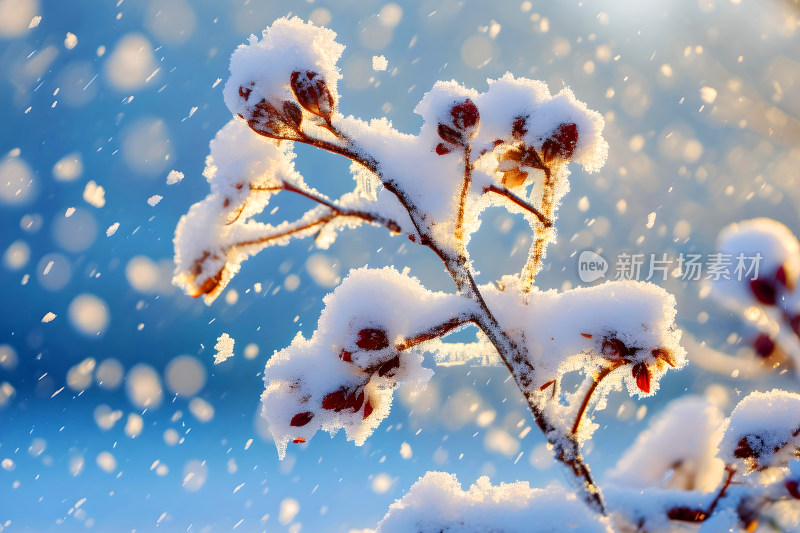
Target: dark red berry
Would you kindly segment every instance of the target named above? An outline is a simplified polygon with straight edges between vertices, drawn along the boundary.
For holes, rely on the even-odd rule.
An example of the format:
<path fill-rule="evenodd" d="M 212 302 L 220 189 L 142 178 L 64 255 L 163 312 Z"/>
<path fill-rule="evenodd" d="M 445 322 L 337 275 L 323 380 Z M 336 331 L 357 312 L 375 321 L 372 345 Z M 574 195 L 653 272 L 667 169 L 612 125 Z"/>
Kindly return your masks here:
<path fill-rule="evenodd" d="M 785 482 L 786 489 L 794 499 L 800 499 L 800 483 L 795 480 L 789 480 Z"/>
<path fill-rule="evenodd" d="M 746 435 L 737 442 L 737 446 L 733 453 L 734 456 L 741 459 L 751 459 L 760 456 L 762 450 L 764 445 L 763 439 L 757 435 Z"/>
<path fill-rule="evenodd" d="M 342 361 L 350 363 L 352 363 L 352 354 L 348 351 L 342 349 L 340 353 L 339 352 L 339 357 Z"/>
<path fill-rule="evenodd" d="M 314 415 L 311 411 L 307 412 L 304 412 L 294 415 L 290 422 L 290 426 L 299 427 L 305 426 L 307 424 L 313 419 Z"/>
<path fill-rule="evenodd" d="M 452 150 L 444 143 L 438 143 L 435 149 L 436 153 L 436 154 L 441 156 L 450 153 Z"/>
<path fill-rule="evenodd" d="M 754 340 L 753 345 L 754 349 L 757 355 L 763 358 L 769 357 L 774 351 L 776 345 L 772 338 L 766 334 L 761 334 Z"/>
<path fill-rule="evenodd" d="M 348 403 L 347 400 L 347 391 L 346 387 L 324 396 L 321 404 L 324 409 L 338 412 L 346 408 Z"/>
<path fill-rule="evenodd" d="M 528 131 L 526 128 L 527 117 L 519 116 L 514 118 L 512 125 L 512 136 L 517 139 L 522 139 Z"/>
<path fill-rule="evenodd" d="M 358 411 L 364 403 L 365 395 L 363 388 L 361 388 L 357 395 L 355 389 L 348 397 L 348 406 L 352 409 L 354 413 Z"/>
<path fill-rule="evenodd" d="M 800 314 L 797 314 L 789 319 L 791 328 L 798 337 L 800 337 Z"/>
<path fill-rule="evenodd" d="M 626 356 L 629 351 L 623 342 L 614 337 L 604 339 L 601 348 L 601 352 L 603 356 L 609 359 L 620 359 Z"/>
<path fill-rule="evenodd" d="M 289 127 L 295 130 L 299 129 L 303 118 L 302 111 L 296 103 L 288 101 L 283 101 L 283 116 L 285 117 L 285 121 Z"/>
<path fill-rule="evenodd" d="M 373 407 L 370 400 L 367 400 L 364 409 L 363 419 L 365 419 L 369 417 L 373 411 Z"/>
<path fill-rule="evenodd" d="M 568 123 L 559 125 L 554 132 L 552 132 L 549 138 L 545 140 L 542 146 L 544 161 L 548 163 L 555 159 L 562 159 L 567 160 L 571 158 L 574 152 L 578 139 L 578 134 L 577 125 L 573 123 Z"/>
<path fill-rule="evenodd" d="M 784 286 L 784 287 L 788 287 L 787 281 L 787 277 L 785 267 L 784 265 L 781 265 L 778 269 L 775 276 L 776 280 Z"/>
<path fill-rule="evenodd" d="M 252 88 L 247 88 L 243 86 L 239 86 L 239 96 L 246 102 L 248 101 L 250 96 L 252 92 Z"/>
<path fill-rule="evenodd" d="M 466 130 L 474 127 L 480 122 L 480 115 L 477 107 L 470 99 L 466 99 L 463 103 L 455 105 L 451 108 L 451 114 L 453 125 L 460 130 Z"/>
<path fill-rule="evenodd" d="M 382 350 L 389 346 L 389 341 L 386 333 L 383 329 L 370 328 L 366 328 L 359 331 L 356 344 L 359 348 L 370 351 Z"/>
<path fill-rule="evenodd" d="M 441 139 L 449 143 L 456 145 L 463 145 L 463 137 L 462 133 L 444 124 L 439 123 L 437 128 L 437 132 Z"/>
<path fill-rule="evenodd" d="M 632 377 L 636 380 L 637 386 L 643 393 L 649 394 L 651 390 L 651 379 L 648 367 L 645 363 L 638 363 L 632 367 Z"/>
<path fill-rule="evenodd" d="M 335 105 L 333 97 L 325 81 L 320 75 L 313 71 L 307 70 L 291 72 L 290 80 L 291 88 L 298 102 L 304 109 L 313 114 L 321 117 L 328 121 L 330 121 Z"/>
<path fill-rule="evenodd" d="M 706 513 L 702 510 L 685 507 L 678 507 L 667 510 L 668 519 L 679 521 L 694 522 L 700 522 L 706 519 Z"/>
<path fill-rule="evenodd" d="M 774 305 L 777 301 L 777 292 L 775 287 L 772 282 L 759 278 L 750 280 L 750 287 L 753 294 L 757 301 L 764 305 Z"/>

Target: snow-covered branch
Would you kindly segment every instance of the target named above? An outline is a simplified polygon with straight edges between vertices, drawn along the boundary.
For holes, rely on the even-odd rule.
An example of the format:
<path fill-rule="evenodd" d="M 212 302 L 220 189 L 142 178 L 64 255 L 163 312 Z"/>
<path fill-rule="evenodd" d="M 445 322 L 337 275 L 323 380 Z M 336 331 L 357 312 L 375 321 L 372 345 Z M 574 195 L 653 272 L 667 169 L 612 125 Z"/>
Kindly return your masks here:
<path fill-rule="evenodd" d="M 795 235 L 789 228 L 777 221 L 765 217 L 735 223 L 723 228 L 718 237 L 717 249 L 732 267 L 730 274 L 718 277 L 711 282 L 711 295 L 728 309 L 736 313 L 756 332 L 748 341 L 754 352 L 768 367 L 775 368 L 789 366 L 800 376 L 800 259 L 800 243 Z"/>
<path fill-rule="evenodd" d="M 234 118 L 213 139 L 205 173 L 212 191 L 180 220 L 176 233 L 176 284 L 211 303 L 247 258 L 272 245 L 314 235 L 319 246 L 329 246 L 339 229 L 366 222 L 382 226 L 432 250 L 455 285 L 451 294 L 426 290 L 416 279 L 391 269 L 355 269 L 326 300 L 316 329 L 308 340 L 300 335 L 268 360 L 264 375 L 263 412 L 282 457 L 289 442 L 307 442 L 320 428 L 332 434 L 343 428 L 347 438 L 361 444 L 389 413 L 394 389 L 403 382 L 422 388 L 433 373 L 422 365 L 427 350 L 440 362 L 499 363 L 508 369 L 573 486 L 574 494 L 557 488 L 555 498 L 521 484 L 493 487 L 483 480 L 465 493 L 455 479 L 443 474 L 428 474 L 390 511 L 381 526 L 383 531 L 456 529 L 466 523 L 472 531 L 490 516 L 502 516 L 514 524 L 534 520 L 560 527 L 567 513 L 580 530 L 607 531 L 611 527 L 604 496 L 580 450 L 597 428 L 592 413 L 604 407 L 608 393 L 625 388 L 638 397 L 655 394 L 665 373 L 687 363 L 675 323 L 675 299 L 653 284 L 624 281 L 562 291 L 542 290 L 533 285 L 555 235 L 558 208 L 569 189 L 569 163 L 577 163 L 591 173 L 604 165 L 608 147 L 602 136 L 603 119 L 565 88 L 553 96 L 544 83 L 506 74 L 481 93 L 452 81 L 436 83 L 414 110 L 424 121 L 418 134 L 399 133 L 386 119 L 363 120 L 341 113 L 337 62 L 343 50 L 332 31 L 293 19 L 281 19 L 234 52 L 223 97 Z M 481 212 L 494 205 L 522 215 L 532 228 L 532 245 L 524 268 L 491 284 L 477 285 L 469 249 L 470 237 L 479 229 Z M 307 184 L 293 167 L 293 143 L 306 144 L 350 160 L 355 187 L 335 200 Z M 724 460 L 728 480 L 715 480 L 716 496 L 683 495 L 662 509 L 661 518 L 682 520 L 701 508 L 708 517 L 729 498 L 742 468 Z M 271 224 L 252 220 L 280 193 L 296 195 L 316 205 L 297 220 Z M 685 489 L 711 486 L 703 480 L 717 475 L 719 464 L 699 454 L 710 465 L 704 471 L 658 462 L 638 482 L 655 483 L 658 472 L 671 467 Z M 440 339 L 467 325 L 477 328 L 477 342 L 450 344 Z M 629 477 L 642 452 L 635 453 L 616 470 L 621 480 Z M 575 372 L 583 377 L 576 390 L 564 390 L 564 377 Z M 707 429 L 716 415 L 706 410 L 697 423 Z M 711 438 L 706 430 L 699 439 L 705 447 Z M 437 490 L 453 500 L 446 506 Z"/>

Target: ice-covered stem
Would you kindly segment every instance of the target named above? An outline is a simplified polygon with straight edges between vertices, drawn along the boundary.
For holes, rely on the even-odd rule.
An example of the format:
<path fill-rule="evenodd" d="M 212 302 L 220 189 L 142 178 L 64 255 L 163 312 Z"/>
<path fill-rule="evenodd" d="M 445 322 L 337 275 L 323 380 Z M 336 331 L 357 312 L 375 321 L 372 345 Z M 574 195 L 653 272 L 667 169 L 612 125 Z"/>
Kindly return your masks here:
<path fill-rule="evenodd" d="M 605 510 L 600 491 L 593 479 L 589 468 L 585 463 L 580 452 L 580 444 L 574 436 L 562 435 L 550 421 L 533 397 L 532 385 L 534 369 L 523 350 L 506 332 L 499 323 L 483 297 L 470 268 L 465 248 L 459 247 L 458 252 L 453 253 L 450 248 L 441 245 L 436 237 L 429 232 L 422 212 L 411 197 L 393 180 L 383 175 L 380 165 L 352 140 L 331 125 L 331 132 L 344 142 L 346 147 L 329 150 L 329 143 L 309 144 L 345 156 L 373 172 L 381 181 L 386 189 L 394 194 L 406 210 L 420 237 L 419 244 L 429 247 L 443 262 L 460 293 L 476 303 L 478 311 L 472 319 L 492 343 L 525 397 L 536 422 L 553 446 L 556 458 L 564 464 L 584 493 L 584 499 L 594 508 L 604 514 Z M 457 230 L 463 223 L 463 212 L 466 195 L 470 182 L 469 144 L 464 144 L 464 183 L 459 200 L 459 212 Z"/>
<path fill-rule="evenodd" d="M 503 362 L 513 377 L 525 399 L 537 425 L 552 446 L 554 457 L 565 466 L 576 488 L 581 491 L 584 501 L 599 513 L 605 515 L 606 511 L 600 489 L 593 479 L 590 468 L 585 462 L 580 451 L 580 443 L 575 435 L 565 435 L 551 422 L 535 397 L 536 389 L 532 390 L 534 368 L 525 354 L 522 347 L 513 340 L 500 325 L 486 303 L 469 270 L 464 266 L 463 274 L 469 282 L 469 289 L 465 294 L 474 300 L 482 312 L 476 315 L 476 323 L 494 346 Z M 460 273 L 456 272 L 452 279 L 457 279 Z"/>

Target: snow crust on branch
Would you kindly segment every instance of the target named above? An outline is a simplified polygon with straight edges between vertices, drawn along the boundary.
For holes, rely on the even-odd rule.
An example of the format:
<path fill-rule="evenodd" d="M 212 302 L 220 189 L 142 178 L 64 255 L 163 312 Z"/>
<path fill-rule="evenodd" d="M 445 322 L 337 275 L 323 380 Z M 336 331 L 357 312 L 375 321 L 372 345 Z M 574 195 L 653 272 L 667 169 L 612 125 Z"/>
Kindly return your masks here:
<path fill-rule="evenodd" d="M 696 531 L 707 533 L 719 531 L 756 531 L 759 524 L 774 524 L 781 530 L 796 530 L 800 521 L 800 461 L 796 457 L 800 427 L 800 395 L 779 390 L 751 393 L 739 402 L 728 419 L 722 420 L 717 409 L 700 397 L 681 398 L 670 403 L 664 411 L 624 454 L 616 466 L 608 475 L 604 493 L 615 525 L 621 532 L 647 530 L 651 532 Z"/>
<path fill-rule="evenodd" d="M 773 366 L 785 359 L 792 361 L 796 373 L 800 372 L 800 242 L 788 227 L 777 221 L 767 218 L 759 218 L 732 224 L 723 228 L 718 237 L 717 247 L 720 252 L 730 255 L 735 269 L 738 257 L 760 257 L 757 278 L 754 273 L 719 278 L 713 281 L 711 294 L 727 308 L 737 313 L 760 334 L 750 341 L 756 355 Z"/>
<path fill-rule="evenodd" d="M 518 276 L 504 276 L 499 284 L 482 287 L 484 297 L 510 335 L 523 347 L 534 372 L 528 391 L 547 413 L 550 421 L 564 434 L 574 433 L 580 442 L 590 438 L 597 426 L 588 419 L 578 426 L 575 422 L 582 406 L 590 417 L 589 409 L 605 408 L 605 398 L 610 391 L 620 389 L 625 385 L 629 393 L 641 397 L 652 395 L 658 390 L 661 379 L 669 368 L 680 369 L 686 364 L 686 352 L 679 344 L 681 332 L 675 328 L 674 320 L 676 313 L 674 296 L 654 284 L 626 281 L 614 281 L 590 287 L 581 287 L 561 292 L 554 290 L 524 292 Z M 561 380 L 566 374 L 579 370 L 586 376 L 578 390 L 558 398 Z"/>
<path fill-rule="evenodd" d="M 225 85 L 223 93 L 226 104 L 234 115 L 246 113 L 245 103 L 240 94 L 240 86 L 253 91 L 250 97 L 256 102 L 263 98 L 280 102 L 294 99 L 289 83 L 292 72 L 301 67 L 313 70 L 322 76 L 335 99 L 338 100 L 337 83 L 341 76 L 336 64 L 345 47 L 335 41 L 336 33 L 329 29 L 304 22 L 298 17 L 278 19 L 262 32 L 261 40 L 251 34 L 247 44 L 240 45 L 231 56 L 230 67 L 231 75 Z"/>
<path fill-rule="evenodd" d="M 379 533 L 437 533 L 443 531 L 450 533 L 522 533 L 534 530 L 543 533 L 558 533 L 568 531 L 595 533 L 612 533 L 608 519 L 590 511 L 584 503 L 558 485 L 552 485 L 544 489 L 532 489 L 527 482 L 503 483 L 494 487 L 486 476 L 481 477 L 467 491 L 463 490 L 455 475 L 439 472 L 429 472 L 414 484 L 405 496 L 391 505 L 387 514 L 377 527 Z"/>
<path fill-rule="evenodd" d="M 742 470 L 748 473 L 756 470 L 761 471 L 774 467 L 783 468 L 787 466 L 789 459 L 795 458 L 800 438 L 800 394 L 776 389 L 768 392 L 753 392 L 742 400 L 733 411 L 729 419 L 720 446 L 720 456 L 726 463 L 744 466 Z"/>
<path fill-rule="evenodd" d="M 321 314 L 316 330 L 309 340 L 298 333 L 290 346 L 275 353 L 267 363 L 264 375 L 263 411 L 281 457 L 285 454 L 286 444 L 297 439 L 309 440 L 319 428 L 334 433 L 343 428 L 349 440 L 361 445 L 389 413 L 395 387 L 404 382 L 417 389 L 429 380 L 434 372 L 421 366 L 423 356 L 404 350 L 407 340 L 430 330 L 432 324 L 446 324 L 454 318 L 467 316 L 474 311 L 471 302 L 460 296 L 428 291 L 416 279 L 401 274 L 391 268 L 372 270 L 364 268 L 352 271 L 334 292 L 325 297 L 326 306 Z"/>
<path fill-rule="evenodd" d="M 220 130 L 210 144 L 210 154 L 206 159 L 204 174 L 212 190 L 204 200 L 193 205 L 188 213 L 179 220 L 175 236 L 175 271 L 173 282 L 193 296 L 202 296 L 209 305 L 222 291 L 238 271 L 243 261 L 267 247 L 288 244 L 292 239 L 317 235 L 316 244 L 323 249 L 332 243 L 339 228 L 357 225 L 365 221 L 392 225 L 394 219 L 403 220 L 406 226 L 411 226 L 407 216 L 393 198 L 371 199 L 358 188 L 334 201 L 307 185 L 295 168 L 291 141 L 280 144 L 256 134 L 241 120 L 233 119 Z M 329 203 L 312 208 L 296 221 L 285 221 L 275 225 L 255 221 L 251 218 L 263 212 L 272 196 L 287 190 Z"/>

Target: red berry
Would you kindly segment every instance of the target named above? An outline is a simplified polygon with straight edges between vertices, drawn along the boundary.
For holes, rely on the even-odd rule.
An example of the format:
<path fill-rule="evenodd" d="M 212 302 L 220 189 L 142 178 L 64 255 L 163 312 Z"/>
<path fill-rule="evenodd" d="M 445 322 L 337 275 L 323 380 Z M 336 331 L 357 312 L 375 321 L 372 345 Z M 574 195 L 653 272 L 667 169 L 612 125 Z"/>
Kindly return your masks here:
<path fill-rule="evenodd" d="M 800 337 L 800 314 L 798 314 L 788 319 L 790 320 L 790 324 L 792 329 L 797 336 Z"/>
<path fill-rule="evenodd" d="M 294 415 L 290 422 L 290 426 L 299 427 L 305 426 L 307 424 L 313 419 L 314 415 L 311 411 L 307 412 L 304 412 Z"/>
<path fill-rule="evenodd" d="M 248 101 L 250 96 L 252 92 L 252 88 L 247 88 L 243 86 L 239 86 L 239 96 L 246 102 Z M 251 82 L 252 86 L 253 82 Z"/>
<path fill-rule="evenodd" d="M 347 388 L 343 388 L 324 396 L 321 404 L 324 409 L 338 412 L 347 407 Z"/>
<path fill-rule="evenodd" d="M 437 128 L 437 132 L 441 139 L 449 143 L 456 145 L 463 145 L 463 137 L 462 133 L 444 124 L 440 123 Z"/>
<path fill-rule="evenodd" d="M 764 446 L 764 442 L 762 438 L 757 435 L 746 435 L 737 442 L 737 446 L 733 453 L 734 456 L 741 459 L 751 459 L 760 456 Z M 755 444 L 756 449 L 752 448 Z"/>
<path fill-rule="evenodd" d="M 763 358 L 767 358 L 774 352 L 775 346 L 775 342 L 771 339 L 769 335 L 765 334 L 761 334 L 753 341 L 753 346 L 756 354 Z"/>
<path fill-rule="evenodd" d="M 706 513 L 702 510 L 685 507 L 676 507 L 668 510 L 667 515 L 671 520 L 691 522 L 700 522 L 706 519 Z"/>
<path fill-rule="evenodd" d="M 364 403 L 365 395 L 363 388 L 362 387 L 360 391 L 357 395 L 355 389 L 348 397 L 348 406 L 352 409 L 354 413 L 358 411 Z"/>
<path fill-rule="evenodd" d="M 339 357 L 342 361 L 350 363 L 352 363 L 352 354 L 348 351 L 342 349 L 340 353 L 339 352 Z"/>
<path fill-rule="evenodd" d="M 461 130 L 464 130 L 472 128 L 478 124 L 480 120 L 480 115 L 477 107 L 470 99 L 466 99 L 463 103 L 455 105 L 451 108 L 452 121 L 455 127 Z"/>
<path fill-rule="evenodd" d="M 549 138 L 545 140 L 542 146 L 543 156 L 546 163 L 556 158 L 568 160 L 572 157 L 578 140 L 578 134 L 577 125 L 573 123 L 569 123 L 559 125 L 554 132 L 552 132 Z"/>
<path fill-rule="evenodd" d="M 373 407 L 369 399 L 366 403 L 364 409 L 363 419 L 365 419 L 369 417 L 373 411 Z"/>
<path fill-rule="evenodd" d="M 512 136 L 517 139 L 522 139 L 528 131 L 526 128 L 527 117 L 519 116 L 514 118 L 512 125 Z"/>
<path fill-rule="evenodd" d="M 651 390 L 651 380 L 649 370 L 645 363 L 638 363 L 632 367 L 632 375 L 636 381 L 638 387 L 643 393 L 649 394 Z"/>
<path fill-rule="evenodd" d="M 302 438 L 295 438 L 294 440 L 293 438 L 293 443 L 298 444 L 307 442 L 306 441 L 306 439 Z"/>
<path fill-rule="evenodd" d="M 764 279 L 750 279 L 750 287 L 753 294 L 757 301 L 764 305 L 774 305 L 777 301 L 777 292 L 775 286 L 770 282 Z"/>
<path fill-rule="evenodd" d="M 438 143 L 435 149 L 436 153 L 436 154 L 441 156 L 447 154 L 451 152 L 451 150 L 448 146 L 443 143 Z"/>
<path fill-rule="evenodd" d="M 290 80 L 291 88 L 298 102 L 304 109 L 329 121 L 332 115 L 335 106 L 333 97 L 325 81 L 320 75 L 313 71 L 307 70 L 291 72 Z"/>
<path fill-rule="evenodd" d="M 614 337 L 604 339 L 601 348 L 601 352 L 603 356 L 609 359 L 620 359 L 626 356 L 629 351 L 623 342 Z"/>
<path fill-rule="evenodd" d="M 389 343 L 387 335 L 384 330 L 373 328 L 366 328 L 359 331 L 356 344 L 359 348 L 370 351 L 382 350 L 388 347 Z"/>
<path fill-rule="evenodd" d="M 800 499 L 800 483 L 795 480 L 789 480 L 785 482 L 786 489 L 794 499 Z"/>
<path fill-rule="evenodd" d="M 781 265 L 778 269 L 775 276 L 776 280 L 781 283 L 784 287 L 788 287 L 785 266 Z"/>

